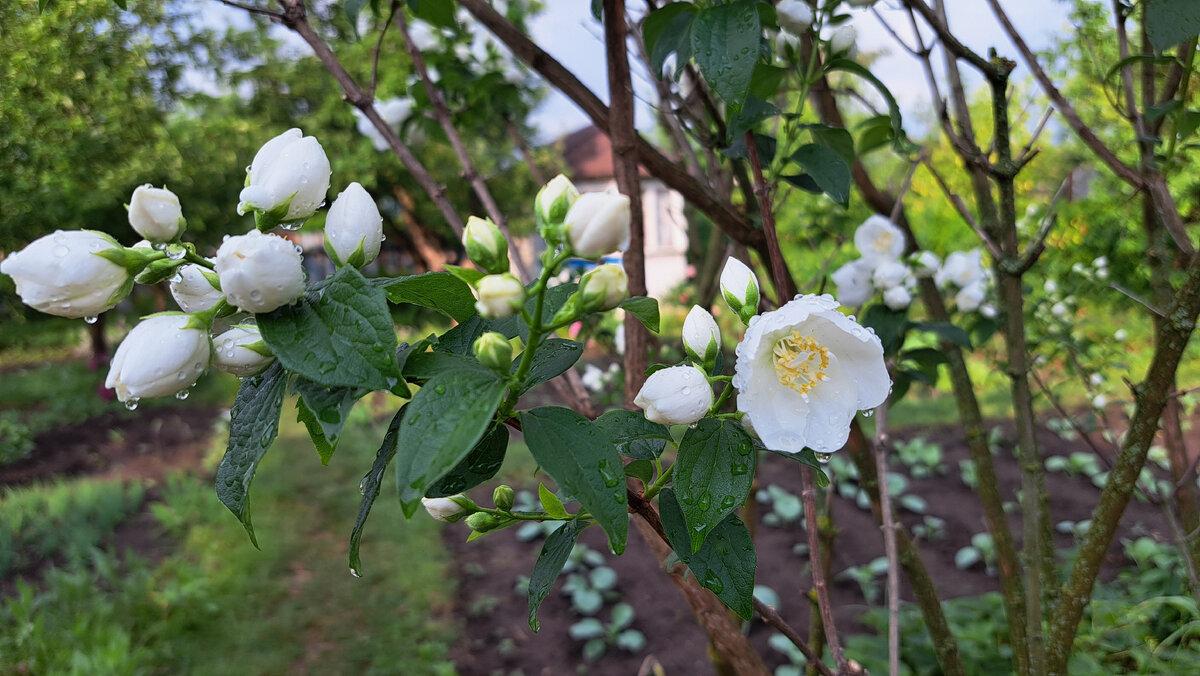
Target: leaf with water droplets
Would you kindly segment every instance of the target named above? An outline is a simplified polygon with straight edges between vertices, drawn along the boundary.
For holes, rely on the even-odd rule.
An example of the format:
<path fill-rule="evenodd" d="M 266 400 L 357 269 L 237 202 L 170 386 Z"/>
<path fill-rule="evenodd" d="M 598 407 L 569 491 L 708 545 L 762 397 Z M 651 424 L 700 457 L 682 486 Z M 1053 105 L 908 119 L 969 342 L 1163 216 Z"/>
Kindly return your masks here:
<path fill-rule="evenodd" d="M 613 550 L 619 554 L 624 550 L 628 526 L 625 489 L 621 485 L 624 476 L 620 458 L 607 434 L 586 418 L 569 409 L 561 407 L 543 407 L 521 413 L 522 428 L 531 453 L 542 469 L 554 479 L 560 489 L 577 500 L 605 530 Z"/>
<path fill-rule="evenodd" d="M 349 563 L 352 574 L 356 577 L 361 577 L 362 567 L 359 552 L 362 532 L 373 505 L 379 493 L 384 472 L 397 451 L 397 439 L 400 426 L 407 408 L 403 406 L 393 417 L 370 470 L 363 478 L 359 486 L 362 497 L 354 526 L 350 537 L 349 556 Z"/>
<path fill-rule="evenodd" d="M 299 395 L 297 402 L 297 420 L 305 425 L 311 439 L 319 454 L 323 466 L 328 464 L 339 442 L 341 431 L 355 402 L 367 393 L 366 389 L 345 387 L 329 388 L 299 376 L 293 385 L 292 392 Z"/>
<path fill-rule="evenodd" d="M 534 355 L 529 374 L 522 388 L 523 393 L 542 383 L 549 381 L 569 369 L 582 355 L 583 347 L 581 343 L 567 339 L 551 338 L 541 344 Z M 520 356 L 512 362 L 512 370 L 515 374 L 520 362 Z"/>
<path fill-rule="evenodd" d="M 664 425 L 647 420 L 642 413 L 620 409 L 615 409 L 605 413 L 595 420 L 595 424 L 606 433 L 622 455 L 641 460 L 651 460 L 660 456 L 667 442 L 672 440 L 669 429 Z"/>
<path fill-rule="evenodd" d="M 548 536 L 539 555 L 530 578 L 528 595 L 529 611 L 529 626 L 535 632 L 539 631 L 538 609 L 557 579 L 579 535 L 591 523 L 584 521 L 568 521 Z"/>
<path fill-rule="evenodd" d="M 254 546 L 258 547 L 249 512 L 249 490 L 256 468 L 277 434 L 283 398 L 290 374 L 276 361 L 262 374 L 243 380 L 237 394 L 231 414 L 228 446 L 216 473 L 216 491 L 219 499 L 242 523 Z"/>
<path fill-rule="evenodd" d="M 684 519 L 688 527 L 691 550 L 698 551 L 706 537 L 729 514 L 746 500 L 752 483 L 755 458 L 753 441 L 738 422 L 706 418 L 687 431 L 681 441 L 675 468 L 675 488 L 682 506 Z"/>
<path fill-rule="evenodd" d="M 397 443 L 401 451 L 396 460 L 396 479 L 403 510 L 407 518 L 415 512 L 428 487 L 447 475 L 468 455 L 485 433 L 506 389 L 506 383 L 491 372 L 473 369 L 443 371 L 432 377 L 407 405 L 406 423 L 401 426 Z"/>
<path fill-rule="evenodd" d="M 397 304 L 406 303 L 433 309 L 459 322 L 465 321 L 475 314 L 475 296 L 467 283 L 448 272 L 431 272 L 422 274 L 390 278 L 376 278 L 371 280 L 372 285 L 383 289 L 390 301 Z"/>
<path fill-rule="evenodd" d="M 705 79 L 722 98 L 734 107 L 740 107 L 750 87 L 755 66 L 758 60 L 757 53 L 762 31 L 756 1 L 742 1 L 708 7 L 699 12 L 692 26 L 691 34 L 693 55 Z"/>
<path fill-rule="evenodd" d="M 469 490 L 493 477 L 501 466 L 508 446 L 509 432 L 504 424 L 496 424 L 475 446 L 470 453 L 443 477 L 426 490 L 425 497 L 447 497 Z"/>
<path fill-rule="evenodd" d="M 694 553 L 690 551 L 690 534 L 674 492 L 668 488 L 659 494 L 659 507 L 663 527 L 679 559 L 687 565 L 700 584 L 714 592 L 727 606 L 744 619 L 750 620 L 753 610 L 753 594 L 757 557 L 753 542 L 744 524 L 733 514 L 728 515 L 711 532 L 701 548 Z"/>
<path fill-rule="evenodd" d="M 344 266 L 332 277 L 320 283 L 323 288 L 310 287 L 310 293 L 300 302 L 256 317 L 264 340 L 271 351 L 287 369 L 328 387 L 359 387 L 371 390 L 389 390 L 401 380 L 395 354 L 397 343 L 392 320 L 383 291 L 374 287 L 352 266 Z"/>

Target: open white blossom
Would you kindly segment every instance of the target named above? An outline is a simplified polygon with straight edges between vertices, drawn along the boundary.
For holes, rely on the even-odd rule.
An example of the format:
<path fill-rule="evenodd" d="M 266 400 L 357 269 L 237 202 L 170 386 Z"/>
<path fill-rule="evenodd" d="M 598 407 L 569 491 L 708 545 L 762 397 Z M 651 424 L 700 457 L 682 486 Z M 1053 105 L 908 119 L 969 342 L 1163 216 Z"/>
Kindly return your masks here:
<path fill-rule="evenodd" d="M 949 284 L 964 288 L 976 282 L 984 280 L 986 276 L 982 261 L 982 253 L 978 248 L 965 252 L 953 252 L 947 256 L 942 267 L 935 276 L 935 280 L 938 286 L 945 286 Z"/>
<path fill-rule="evenodd" d="M 873 215 L 865 220 L 856 230 L 854 236 L 854 243 L 862 255 L 862 259 L 874 265 L 880 264 L 886 261 L 894 261 L 899 259 L 904 250 L 905 242 L 903 232 L 887 218 L 879 215 Z"/>
<path fill-rule="evenodd" d="M 986 297 L 986 290 L 982 281 L 972 283 L 962 288 L 955 296 L 955 302 L 959 310 L 965 312 L 973 312 L 980 308 Z"/>
<path fill-rule="evenodd" d="M 842 266 L 831 274 L 830 278 L 837 288 L 837 298 L 840 304 L 849 307 L 861 306 L 869 300 L 874 293 L 875 289 L 872 281 L 873 265 L 864 259 L 858 259 Z"/>
<path fill-rule="evenodd" d="M 876 288 L 886 290 L 900 286 L 908 286 L 913 280 L 913 275 L 907 265 L 899 261 L 885 261 L 876 267 L 872 276 L 872 282 Z"/>
<path fill-rule="evenodd" d="M 941 262 L 937 255 L 932 252 L 927 250 L 923 250 L 914 258 L 915 273 L 917 277 L 922 278 L 931 277 L 936 275 L 941 266 Z"/>
<path fill-rule="evenodd" d="M 885 290 L 883 294 L 884 304 L 890 309 L 896 311 L 905 310 L 912 302 L 913 298 L 911 293 L 905 286 L 897 285 Z"/>
<path fill-rule="evenodd" d="M 772 450 L 799 454 L 806 447 L 820 453 L 831 453 L 840 449 L 846 441 L 855 412 L 880 406 L 892 390 L 879 337 L 838 311 L 839 304 L 830 296 L 803 295 L 753 320 L 736 352 L 737 356 L 733 385 L 738 391 L 738 409 L 746 414 L 742 422 Z"/>

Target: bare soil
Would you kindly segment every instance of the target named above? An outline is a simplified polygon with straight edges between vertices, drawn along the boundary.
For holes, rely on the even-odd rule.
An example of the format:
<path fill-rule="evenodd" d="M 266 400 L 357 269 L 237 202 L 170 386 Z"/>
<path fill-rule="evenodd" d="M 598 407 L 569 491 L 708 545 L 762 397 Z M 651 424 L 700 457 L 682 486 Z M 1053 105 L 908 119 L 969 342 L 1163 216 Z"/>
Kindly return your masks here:
<path fill-rule="evenodd" d="M 464 525 L 444 529 L 445 545 L 454 553 L 460 584 L 455 612 L 466 620 L 466 630 L 451 654 L 462 676 L 589 674 L 649 674 L 651 665 L 660 664 L 667 674 L 707 675 L 715 673 L 707 655 L 707 639 L 691 617 L 689 607 L 662 571 L 662 567 L 632 528 L 628 550 L 620 557 L 608 555 L 606 564 L 617 572 L 622 600 L 633 605 L 637 612 L 633 627 L 643 632 L 649 642 L 637 655 L 612 647 L 597 662 L 583 662 L 582 643 L 569 637 L 568 628 L 582 618 L 572 610 L 569 598 L 559 593 L 563 577 L 540 609 L 541 631 L 536 636 L 526 624 L 527 599 L 513 589 L 519 575 L 530 575 L 542 542 L 519 542 L 510 528 L 468 544 Z M 925 498 L 929 513 L 946 521 L 944 537 L 919 543 L 926 566 L 946 599 L 999 590 L 998 579 L 988 574 L 981 563 L 962 571 L 953 563 L 956 552 L 986 528 L 976 494 L 960 479 L 959 461 L 970 458 L 960 430 L 946 427 L 899 434 L 903 439 L 920 436 L 942 445 L 946 473 L 927 479 L 910 479 L 907 491 Z M 832 594 L 841 633 L 870 632 L 857 620 L 868 607 L 858 584 L 835 574 L 885 555 L 880 530 L 869 512 L 836 495 L 831 502 L 838 533 L 834 548 Z M 761 509 L 755 535 L 758 554 L 757 584 L 769 586 L 780 595 L 780 614 L 806 634 L 809 611 L 806 595 L 810 585 L 807 554 L 797 555 L 792 548 L 806 539 L 800 524 L 771 527 L 761 522 Z M 1048 473 L 1046 478 L 1054 522 L 1087 520 L 1100 493 L 1087 478 Z M 1106 561 L 1104 574 L 1110 578 L 1123 563 L 1120 539 L 1143 534 L 1165 540 L 1157 507 L 1134 500 L 1124 514 L 1120 532 Z M 796 495 L 800 494 L 799 466 L 784 458 L 764 453 L 758 476 L 762 488 L 774 483 Z M 1008 445 L 994 453 L 1003 497 L 1014 502 L 1021 476 Z M 1038 439 L 1046 456 L 1091 450 L 1083 441 L 1067 441 L 1044 429 Z M 772 667 L 787 661 L 766 643 L 774 630 L 757 620 L 749 628 L 751 640 Z M 589 548 L 608 553 L 600 529 L 588 529 L 582 540 Z M 900 516 L 909 528 L 921 522 L 922 516 L 900 509 Z M 478 502 L 490 504 L 490 487 L 472 495 Z M 1072 535 L 1057 534 L 1056 545 L 1061 548 L 1072 545 Z M 1009 521 L 1014 535 L 1020 541 L 1020 519 L 1014 514 Z M 607 622 L 614 601 L 608 601 L 596 616 Z M 889 470 L 907 474 L 896 458 Z M 907 587 L 901 597 L 914 600 Z"/>

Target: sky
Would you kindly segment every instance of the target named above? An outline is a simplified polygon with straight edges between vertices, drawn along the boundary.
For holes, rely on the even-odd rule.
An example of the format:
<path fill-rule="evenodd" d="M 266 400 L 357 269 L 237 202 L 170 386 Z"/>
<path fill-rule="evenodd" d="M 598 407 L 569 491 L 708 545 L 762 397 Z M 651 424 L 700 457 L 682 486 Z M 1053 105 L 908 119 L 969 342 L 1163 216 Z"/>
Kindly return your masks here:
<path fill-rule="evenodd" d="M 590 14 L 591 0 L 545 0 L 545 10 L 531 22 L 530 29 L 535 42 L 562 63 L 603 100 L 608 100 L 601 25 Z M 870 10 L 852 10 L 852 22 L 858 32 L 860 51 L 879 55 L 871 66 L 872 70 L 889 88 L 900 104 L 911 134 L 924 112 L 929 110 L 929 96 L 920 63 L 897 45 L 880 20 Z M 1001 54 L 1019 62 L 1019 56 L 1001 29 L 984 0 L 948 0 L 950 26 L 964 43 L 981 54 L 994 45 Z M 1034 50 L 1044 48 L 1057 36 L 1067 36 L 1071 28 L 1067 20 L 1070 3 L 1062 0 L 1001 0 L 1005 10 Z M 584 114 L 563 95 L 552 91 L 530 118 L 539 142 L 548 142 L 590 123 Z M 880 0 L 876 6 L 880 16 L 911 44 L 912 33 L 905 13 L 898 9 L 898 0 Z M 244 12 L 208 2 L 204 17 L 216 25 L 231 22 L 244 26 L 247 20 Z M 644 72 L 635 73 L 635 95 L 648 100 L 653 89 Z M 644 104 L 639 106 L 637 123 L 644 130 L 653 124 L 651 110 Z M 1015 75 L 1022 78 L 1027 72 L 1022 64 Z M 632 2 L 630 6 L 636 10 L 641 3 Z M 929 42 L 930 32 L 924 30 L 925 40 Z"/>

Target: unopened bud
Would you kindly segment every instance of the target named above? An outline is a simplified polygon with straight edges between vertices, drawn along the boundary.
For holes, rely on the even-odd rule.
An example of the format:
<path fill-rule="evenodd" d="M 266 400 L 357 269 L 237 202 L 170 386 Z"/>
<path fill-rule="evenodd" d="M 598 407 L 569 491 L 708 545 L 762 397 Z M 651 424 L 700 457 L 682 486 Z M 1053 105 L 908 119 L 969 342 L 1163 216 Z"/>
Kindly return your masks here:
<path fill-rule="evenodd" d="M 509 485 L 500 485 L 493 491 L 493 502 L 497 508 L 506 511 L 511 510 L 514 504 L 515 498 L 514 490 Z"/>
<path fill-rule="evenodd" d="M 759 283 L 753 272 L 746 265 L 736 258 L 729 258 L 721 274 L 720 285 L 724 300 L 741 319 L 743 323 L 748 324 L 751 317 L 757 315 L 760 296 Z"/>
<path fill-rule="evenodd" d="M 683 325 L 682 336 L 686 352 L 692 360 L 703 365 L 707 371 L 711 372 L 715 368 L 717 356 L 720 350 L 721 339 L 720 330 L 715 320 L 709 312 L 699 306 L 693 306 L 686 318 Z"/>
<path fill-rule="evenodd" d="M 586 312 L 597 312 L 609 310 L 618 306 L 628 296 L 628 277 L 622 266 L 615 264 L 603 264 L 584 274 L 580 281 L 579 291 L 581 295 L 582 309 Z"/>
<path fill-rule="evenodd" d="M 506 374 L 510 371 L 513 352 L 512 345 L 502 334 L 493 331 L 484 333 L 477 338 L 473 346 L 474 353 L 480 364 L 492 370 Z"/>
<path fill-rule="evenodd" d="M 466 523 L 468 527 L 477 532 L 483 533 L 496 529 L 500 524 L 499 519 L 491 514 L 484 512 L 477 512 L 466 517 Z"/>
<path fill-rule="evenodd" d="M 563 222 L 569 210 L 580 194 L 572 182 L 560 173 L 539 191 L 535 199 L 535 216 L 539 231 L 545 240 L 552 244 L 559 244 L 566 240 Z"/>
<path fill-rule="evenodd" d="M 525 288 L 512 274 L 504 273 L 485 276 L 478 281 L 476 289 L 478 297 L 476 309 L 483 318 L 496 319 L 507 317 L 521 309 L 525 299 Z"/>
<path fill-rule="evenodd" d="M 609 253 L 627 248 L 630 240 L 631 207 L 629 197 L 618 193 L 596 193 L 582 194 L 571 207 L 565 218 L 569 246 L 573 253 L 583 258 L 594 259 Z"/>
<path fill-rule="evenodd" d="M 186 226 L 186 221 L 183 217 L 179 200 L 175 194 L 165 188 L 155 188 L 148 184 L 137 187 L 131 198 L 128 210 L 129 223 L 138 234 L 154 242 L 169 242 L 177 239 Z"/>
<path fill-rule="evenodd" d="M 495 223 L 488 219 L 470 216 L 463 232 L 463 245 L 470 259 L 481 269 L 491 274 L 503 273 L 509 271 L 508 243 Z"/>

